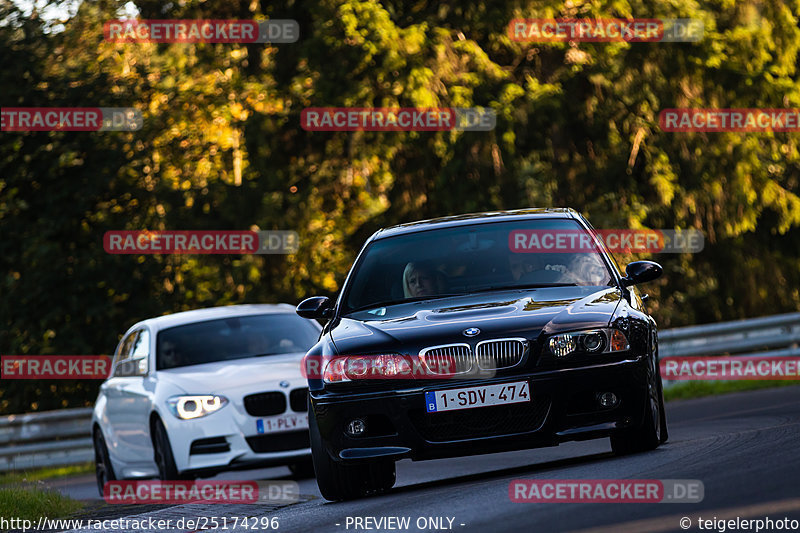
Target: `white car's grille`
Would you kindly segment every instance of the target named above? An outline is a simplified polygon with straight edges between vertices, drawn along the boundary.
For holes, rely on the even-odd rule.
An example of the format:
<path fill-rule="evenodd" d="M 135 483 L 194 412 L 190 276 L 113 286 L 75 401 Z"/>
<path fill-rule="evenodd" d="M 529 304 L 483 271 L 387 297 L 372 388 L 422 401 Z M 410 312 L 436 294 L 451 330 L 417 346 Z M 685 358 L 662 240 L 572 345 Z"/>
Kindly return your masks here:
<path fill-rule="evenodd" d="M 287 407 L 286 395 L 279 391 L 267 392 L 249 395 L 244 397 L 244 406 L 249 415 L 259 417 L 277 415 L 285 412 Z"/>

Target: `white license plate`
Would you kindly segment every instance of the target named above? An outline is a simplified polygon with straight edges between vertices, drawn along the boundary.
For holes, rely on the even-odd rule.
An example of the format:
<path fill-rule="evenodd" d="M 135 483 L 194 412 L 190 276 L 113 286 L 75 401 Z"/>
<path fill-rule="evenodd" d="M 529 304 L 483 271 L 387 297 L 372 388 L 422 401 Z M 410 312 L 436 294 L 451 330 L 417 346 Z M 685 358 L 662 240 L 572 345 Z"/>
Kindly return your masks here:
<path fill-rule="evenodd" d="M 256 420 L 257 430 L 259 434 L 279 432 L 297 429 L 303 429 L 308 428 L 308 414 L 291 414 L 287 415 L 282 415 Z"/>
<path fill-rule="evenodd" d="M 530 401 L 529 384 L 525 381 L 447 390 L 425 391 L 426 408 L 428 413 L 444 411 L 466 409 L 478 407 L 526 402 Z"/>

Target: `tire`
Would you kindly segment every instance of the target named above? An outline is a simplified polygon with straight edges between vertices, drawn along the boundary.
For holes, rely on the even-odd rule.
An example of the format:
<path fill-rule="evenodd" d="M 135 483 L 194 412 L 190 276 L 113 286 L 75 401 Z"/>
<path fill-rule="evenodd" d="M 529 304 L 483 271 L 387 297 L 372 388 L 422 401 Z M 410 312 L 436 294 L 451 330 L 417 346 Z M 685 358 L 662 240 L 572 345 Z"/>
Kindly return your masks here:
<path fill-rule="evenodd" d="M 153 425 L 153 435 L 152 435 L 154 451 L 154 459 L 159 471 L 159 479 L 163 481 L 186 479 L 186 476 L 181 476 L 177 469 L 171 447 L 165 427 L 160 419 L 156 419 Z"/>
<path fill-rule="evenodd" d="M 116 480 L 117 478 L 113 469 L 113 465 L 111 464 L 108 451 L 102 432 L 99 428 L 95 428 L 93 439 L 97 486 L 100 496 L 104 496 L 104 487 L 107 482 Z"/>
<path fill-rule="evenodd" d="M 315 477 L 313 462 L 312 457 L 308 457 L 289 464 L 288 466 L 294 479 L 307 479 Z"/>
<path fill-rule="evenodd" d="M 660 391 L 660 387 L 656 387 L 657 392 L 648 394 L 648 403 L 646 407 L 643 424 L 638 427 L 623 430 L 616 434 L 611 436 L 611 445 L 613 452 L 617 455 L 625 455 L 653 450 L 666 440 L 666 435 L 661 434 L 665 423 L 662 423 L 663 403 L 663 396 Z"/>
<path fill-rule="evenodd" d="M 657 380 L 659 407 L 659 413 L 661 426 L 660 431 L 661 432 L 659 444 L 665 443 L 668 439 L 668 432 L 663 391 L 663 383 L 660 368 L 660 358 L 657 340 L 654 340 L 653 361 L 653 370 Z"/>
<path fill-rule="evenodd" d="M 324 449 L 323 442 L 316 422 L 316 418 L 309 402 L 309 426 L 312 452 L 313 464 L 319 490 L 324 498 L 331 501 L 340 501 L 353 499 L 388 490 L 394 485 L 396 478 L 395 464 L 393 460 L 377 460 L 349 465 L 334 461 Z"/>
<path fill-rule="evenodd" d="M 668 437 L 668 432 L 665 409 L 665 403 L 663 395 L 663 387 L 660 375 L 659 373 L 659 398 L 660 410 L 661 432 L 661 436 L 659 444 L 667 443 Z"/>

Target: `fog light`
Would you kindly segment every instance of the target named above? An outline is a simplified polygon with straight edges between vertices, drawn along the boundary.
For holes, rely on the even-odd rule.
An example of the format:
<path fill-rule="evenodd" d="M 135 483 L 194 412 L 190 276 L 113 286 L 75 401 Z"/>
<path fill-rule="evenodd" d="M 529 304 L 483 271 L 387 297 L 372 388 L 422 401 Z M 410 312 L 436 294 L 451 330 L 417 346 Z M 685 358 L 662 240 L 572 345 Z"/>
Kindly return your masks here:
<path fill-rule="evenodd" d="M 605 408 L 615 407 L 619 402 L 617 397 L 614 393 L 608 392 L 598 394 L 597 398 L 601 406 Z"/>
<path fill-rule="evenodd" d="M 365 432 L 366 428 L 364 421 L 360 419 L 355 419 L 350 421 L 347 425 L 345 430 L 348 435 L 353 436 L 360 436 Z"/>

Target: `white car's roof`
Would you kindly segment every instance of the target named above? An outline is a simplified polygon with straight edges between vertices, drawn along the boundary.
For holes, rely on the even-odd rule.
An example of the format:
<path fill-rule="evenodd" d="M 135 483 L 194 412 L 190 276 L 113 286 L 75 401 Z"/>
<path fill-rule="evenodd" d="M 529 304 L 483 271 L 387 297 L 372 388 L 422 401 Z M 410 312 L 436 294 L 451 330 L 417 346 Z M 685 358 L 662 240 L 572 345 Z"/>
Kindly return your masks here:
<path fill-rule="evenodd" d="M 295 307 L 288 304 L 245 304 L 241 305 L 233 305 L 194 310 L 176 313 L 148 319 L 135 324 L 131 329 L 145 325 L 154 331 L 181 325 L 223 318 L 263 314 L 286 313 L 294 313 Z"/>

